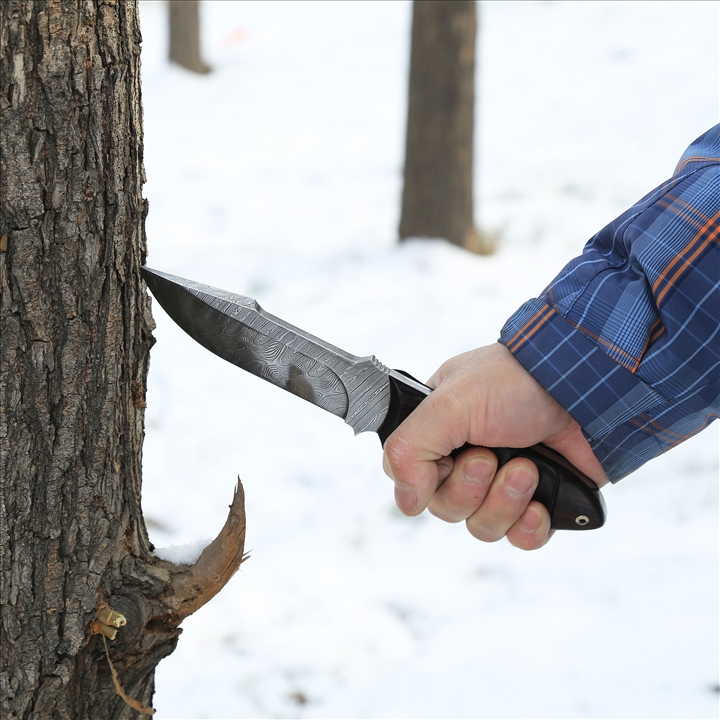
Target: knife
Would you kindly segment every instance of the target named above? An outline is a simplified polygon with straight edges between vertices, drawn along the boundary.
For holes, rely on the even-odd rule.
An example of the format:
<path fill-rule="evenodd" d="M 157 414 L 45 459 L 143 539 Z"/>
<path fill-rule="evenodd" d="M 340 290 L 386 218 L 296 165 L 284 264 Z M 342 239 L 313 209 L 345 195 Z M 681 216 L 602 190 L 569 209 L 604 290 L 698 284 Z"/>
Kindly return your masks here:
<path fill-rule="evenodd" d="M 171 318 L 196 341 L 221 358 L 340 417 L 357 433 L 375 431 L 383 444 L 389 436 L 432 391 L 407 373 L 387 368 L 373 356 L 359 357 L 348 353 L 266 312 L 253 299 L 169 274 L 143 267 L 141 272 L 152 294 Z M 604 499 L 596 484 L 559 454 L 544 445 L 536 445 L 528 448 L 490 448 L 497 455 L 499 468 L 514 457 L 525 457 L 535 463 L 539 471 L 539 483 L 533 497 L 549 510 L 552 529 L 593 530 L 604 525 L 606 514 Z M 454 456 L 465 449 L 467 445 L 456 450 Z"/>

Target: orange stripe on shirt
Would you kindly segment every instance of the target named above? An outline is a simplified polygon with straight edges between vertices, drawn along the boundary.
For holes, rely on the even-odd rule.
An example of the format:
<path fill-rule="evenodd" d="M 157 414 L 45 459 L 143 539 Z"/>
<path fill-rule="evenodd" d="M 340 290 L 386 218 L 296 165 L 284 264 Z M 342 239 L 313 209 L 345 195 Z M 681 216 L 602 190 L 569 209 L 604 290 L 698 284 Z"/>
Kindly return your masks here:
<path fill-rule="evenodd" d="M 661 318 L 658 318 L 650 328 L 646 342 L 634 365 L 629 370 L 634 374 L 636 373 L 642 360 L 648 349 L 663 333 L 666 330 Z"/>
<path fill-rule="evenodd" d="M 712 158 L 705 156 L 692 156 L 687 158 L 680 164 L 676 168 L 673 174 L 675 175 L 681 171 L 686 165 L 690 163 L 699 161 L 708 163 L 708 164 L 720 162 L 720 158 Z"/>
<path fill-rule="evenodd" d="M 679 217 L 700 230 L 705 227 L 710 218 L 688 203 L 682 201 L 678 198 L 673 197 L 671 198 L 665 197 L 658 200 L 656 204 L 675 213 Z"/>
<path fill-rule="evenodd" d="M 720 210 L 704 224 L 700 231 L 686 247 L 686 254 L 676 256 L 661 275 L 654 282 L 652 288 L 653 292 L 656 296 L 656 302 L 658 306 L 674 285 L 682 274 L 690 268 L 692 263 L 708 246 L 717 241 L 720 236 Z M 711 231 L 710 229 L 714 222 L 718 225 Z M 666 285 L 658 292 L 662 284 Z"/>
<path fill-rule="evenodd" d="M 651 429 L 653 436 L 663 436 L 667 440 L 672 439 L 672 443 L 662 452 L 664 452 L 680 444 L 690 437 L 696 434 L 706 427 L 715 419 L 719 417 L 716 413 L 709 413 L 706 417 L 705 424 L 700 429 L 696 429 L 692 432 L 688 434 L 682 434 L 661 424 L 657 420 L 650 418 L 645 412 L 639 415 L 629 419 L 629 423 L 641 430 Z"/>
<path fill-rule="evenodd" d="M 542 322 L 555 311 L 547 305 L 536 313 L 511 339 L 507 344 L 507 348 L 512 352 L 518 349 L 522 343 L 530 339 L 544 323 Z"/>
<path fill-rule="evenodd" d="M 695 217 L 698 218 L 701 222 L 705 222 L 711 218 L 704 213 L 697 207 L 679 197 L 673 197 L 668 201 L 668 197 L 664 197 L 657 202 L 672 210 L 672 205 L 678 206 L 687 210 Z M 690 216 L 677 212 L 679 216 L 687 219 L 691 219 Z M 696 227 L 700 227 L 700 223 L 694 222 Z"/>
<path fill-rule="evenodd" d="M 565 320 L 573 327 L 609 350 L 616 355 L 622 356 L 613 358 L 621 365 L 632 372 L 634 372 L 633 368 L 639 363 L 639 359 L 621 347 L 605 339 L 601 336 L 566 317 Z"/>

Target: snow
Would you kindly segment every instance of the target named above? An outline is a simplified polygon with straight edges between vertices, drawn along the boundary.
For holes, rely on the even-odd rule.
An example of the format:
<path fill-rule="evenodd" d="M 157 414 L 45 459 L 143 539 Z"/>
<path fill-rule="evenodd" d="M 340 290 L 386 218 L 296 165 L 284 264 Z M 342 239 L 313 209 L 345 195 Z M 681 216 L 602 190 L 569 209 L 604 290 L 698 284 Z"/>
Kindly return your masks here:
<path fill-rule="evenodd" d="M 149 266 L 254 297 L 265 309 L 357 355 L 371 354 L 424 380 L 449 356 L 495 341 L 505 319 L 525 300 L 535 295 L 592 234 L 669 175 L 686 145 L 718 120 L 718 3 L 686 2 L 495 2 L 481 4 L 476 152 L 476 214 L 481 229 L 501 235 L 500 252 L 483 259 L 433 239 L 397 244 L 409 49 L 410 3 L 208 2 L 202 6 L 204 56 L 215 71 L 201 78 L 166 63 L 166 3 L 141 2 Z M 180 547 L 175 561 L 186 561 L 222 528 L 238 474 L 246 487 L 248 560 L 221 594 L 186 621 L 177 651 L 158 666 L 156 718 L 717 718 L 718 712 L 718 430 L 716 425 L 604 492 L 610 512 L 607 527 L 590 533 L 560 533 L 541 551 L 523 554 L 505 542 L 486 545 L 426 514 L 410 520 L 393 508 L 391 483 L 382 473 L 378 437 L 354 434 L 337 419 L 223 362 L 185 336 L 155 304 L 157 343 L 151 353 L 142 501 L 154 545 Z"/>
<path fill-rule="evenodd" d="M 212 540 L 207 538 L 180 545 L 172 545 L 165 547 L 155 547 L 154 554 L 161 559 L 171 562 L 176 565 L 192 565 L 198 560 L 203 551 L 210 543 Z"/>

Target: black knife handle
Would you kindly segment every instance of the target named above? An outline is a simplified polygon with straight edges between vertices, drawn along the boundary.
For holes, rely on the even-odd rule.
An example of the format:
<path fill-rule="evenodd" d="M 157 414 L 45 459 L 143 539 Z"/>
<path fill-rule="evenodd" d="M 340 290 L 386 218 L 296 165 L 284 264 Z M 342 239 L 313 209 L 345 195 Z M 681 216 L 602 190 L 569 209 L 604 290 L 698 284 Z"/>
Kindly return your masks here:
<path fill-rule="evenodd" d="M 551 528 L 567 530 L 587 530 L 602 527 L 606 518 L 606 509 L 604 499 L 596 484 L 559 454 L 542 444 L 526 448 L 490 448 L 498 457 L 498 468 L 515 457 L 529 458 L 537 467 L 539 472 L 539 482 L 532 499 L 540 502 L 548 509 L 551 519 Z M 389 436 L 428 395 L 390 374 L 391 399 L 387 416 L 378 433 L 383 446 Z M 471 446 L 467 444 L 451 453 L 454 457 Z M 396 371 L 416 381 L 413 377 L 402 371 Z"/>

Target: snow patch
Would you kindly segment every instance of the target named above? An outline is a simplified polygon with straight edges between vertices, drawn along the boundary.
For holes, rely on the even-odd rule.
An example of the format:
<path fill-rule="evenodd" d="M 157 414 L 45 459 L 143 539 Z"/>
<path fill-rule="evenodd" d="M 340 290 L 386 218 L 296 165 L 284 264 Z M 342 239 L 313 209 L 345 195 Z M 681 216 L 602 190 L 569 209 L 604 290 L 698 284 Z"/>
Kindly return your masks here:
<path fill-rule="evenodd" d="M 450 356 L 495 341 L 506 318 L 547 283 L 593 234 L 670 175 L 686 145 L 718 121 L 718 2 L 482 2 L 479 6 L 475 211 L 480 230 L 502 231 L 499 253 L 476 258 L 439 240 L 397 243 L 402 182 L 411 10 L 410 2 L 202 2 L 204 54 L 213 73 L 199 77 L 167 64 L 167 3 L 141 2 L 147 220 L 150 266 L 255 298 L 266 310 L 356 355 L 376 355 L 381 362 L 425 380 Z M 604 492 L 609 510 L 607 526 L 591 533 L 558 533 L 542 551 L 525 554 L 503 542 L 485 546 L 469 537 L 462 523 L 450 526 L 428 515 L 406 519 L 393 507 L 392 484 L 382 473 L 378 436 L 354 433 L 338 419 L 222 361 L 191 340 L 153 303 L 157 327 L 148 380 L 143 502 L 153 543 L 182 547 L 171 561 L 191 562 L 224 524 L 238 473 L 246 490 L 248 562 L 209 604 L 184 621 L 178 649 L 156 669 L 155 718 L 717 718 L 718 635 L 718 423 Z"/>
<path fill-rule="evenodd" d="M 173 545 L 166 547 L 155 548 L 154 553 L 158 558 L 171 562 L 177 565 L 192 565 L 198 560 L 203 551 L 210 543 L 211 539 L 204 539 L 181 545 Z"/>

